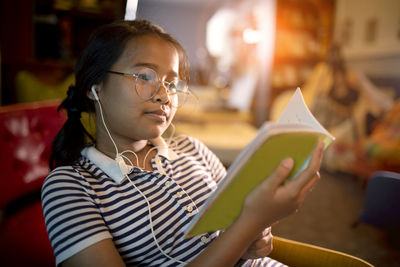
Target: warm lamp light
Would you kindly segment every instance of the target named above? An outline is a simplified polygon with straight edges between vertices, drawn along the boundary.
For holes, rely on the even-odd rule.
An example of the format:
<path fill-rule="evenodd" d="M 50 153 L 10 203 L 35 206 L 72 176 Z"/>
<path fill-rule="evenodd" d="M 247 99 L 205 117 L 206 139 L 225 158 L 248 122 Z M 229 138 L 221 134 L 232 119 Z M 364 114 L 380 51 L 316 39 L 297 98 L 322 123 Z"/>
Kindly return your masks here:
<path fill-rule="evenodd" d="M 244 42 L 250 44 L 254 44 L 259 42 L 261 38 L 261 33 L 257 30 L 252 29 L 248 28 L 243 31 L 243 38 Z"/>
<path fill-rule="evenodd" d="M 126 5 L 125 17 L 123 18 L 126 20 L 135 20 L 136 18 L 136 14 L 137 10 L 138 0 L 127 0 Z"/>

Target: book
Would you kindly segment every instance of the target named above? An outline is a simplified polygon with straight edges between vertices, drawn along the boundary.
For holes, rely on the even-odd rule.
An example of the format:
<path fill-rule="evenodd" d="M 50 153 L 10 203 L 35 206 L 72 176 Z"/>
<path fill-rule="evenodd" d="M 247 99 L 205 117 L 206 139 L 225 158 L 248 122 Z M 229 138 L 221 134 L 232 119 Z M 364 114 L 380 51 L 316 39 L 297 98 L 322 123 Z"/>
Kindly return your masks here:
<path fill-rule="evenodd" d="M 305 103 L 300 88 L 298 88 L 276 122 L 267 122 L 263 124 L 254 138 L 241 152 L 228 169 L 226 176 L 219 184 L 218 187 L 209 198 L 185 230 L 185 237 L 190 237 L 201 234 L 225 229 L 240 215 L 246 196 L 259 184 L 271 174 L 283 159 L 290 157 L 294 159 L 294 167 L 288 176 L 287 180 L 292 179 L 299 172 L 306 167 L 313 151 L 319 141 L 324 142 L 325 148 L 335 139 L 317 120 L 312 114 Z"/>

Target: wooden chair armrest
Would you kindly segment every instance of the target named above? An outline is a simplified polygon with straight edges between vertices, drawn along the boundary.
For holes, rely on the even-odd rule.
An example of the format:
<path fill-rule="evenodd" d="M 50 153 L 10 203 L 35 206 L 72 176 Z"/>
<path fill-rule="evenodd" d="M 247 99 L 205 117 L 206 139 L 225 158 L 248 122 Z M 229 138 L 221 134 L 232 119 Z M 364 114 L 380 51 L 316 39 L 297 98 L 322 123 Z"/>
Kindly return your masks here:
<path fill-rule="evenodd" d="M 324 248 L 321 247 L 274 236 L 273 243 L 273 250 L 269 256 L 274 259 L 292 267 L 318 267 L 322 266 L 327 267 L 335 267 L 339 266 L 344 267 L 369 267 L 374 266 L 369 263 L 361 259 L 342 252 Z"/>

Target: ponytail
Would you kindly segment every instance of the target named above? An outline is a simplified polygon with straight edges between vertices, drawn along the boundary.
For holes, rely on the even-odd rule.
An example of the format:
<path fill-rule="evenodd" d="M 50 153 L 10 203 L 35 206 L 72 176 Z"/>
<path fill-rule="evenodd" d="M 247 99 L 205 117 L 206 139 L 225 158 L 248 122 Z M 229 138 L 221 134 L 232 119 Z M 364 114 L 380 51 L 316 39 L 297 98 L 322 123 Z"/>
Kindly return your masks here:
<path fill-rule="evenodd" d="M 74 163 L 80 156 L 80 151 L 85 147 L 86 143 L 87 137 L 94 143 L 94 139 L 86 130 L 80 121 L 82 110 L 78 103 L 80 102 L 77 98 L 77 91 L 75 86 L 70 86 L 67 94 L 67 98 L 65 98 L 58 108 L 59 111 L 64 108 L 67 112 L 68 117 L 66 122 L 55 137 L 52 143 L 52 153 L 50 157 L 49 164 L 51 170 L 59 166 L 70 165 Z"/>

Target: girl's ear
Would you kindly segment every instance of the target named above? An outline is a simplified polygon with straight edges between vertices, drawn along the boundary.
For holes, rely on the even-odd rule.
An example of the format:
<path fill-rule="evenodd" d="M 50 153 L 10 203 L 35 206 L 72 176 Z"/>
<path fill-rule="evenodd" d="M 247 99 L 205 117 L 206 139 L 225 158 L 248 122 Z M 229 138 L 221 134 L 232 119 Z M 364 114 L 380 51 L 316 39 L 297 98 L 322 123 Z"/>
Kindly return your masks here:
<path fill-rule="evenodd" d="M 92 85 L 91 90 L 87 92 L 87 97 L 92 100 L 95 101 L 99 101 L 99 98 L 98 93 L 101 87 L 100 85 L 94 85 L 96 84 Z"/>

